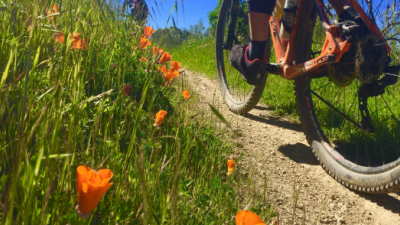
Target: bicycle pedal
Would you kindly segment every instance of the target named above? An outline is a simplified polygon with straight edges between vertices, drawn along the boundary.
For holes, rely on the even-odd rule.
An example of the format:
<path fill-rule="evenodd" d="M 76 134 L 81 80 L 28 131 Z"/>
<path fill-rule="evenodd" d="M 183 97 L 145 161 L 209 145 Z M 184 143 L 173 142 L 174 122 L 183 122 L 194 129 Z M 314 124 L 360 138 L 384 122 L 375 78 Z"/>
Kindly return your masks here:
<path fill-rule="evenodd" d="M 267 72 L 272 74 L 279 75 L 282 73 L 283 69 L 283 67 L 281 65 L 273 63 L 270 63 L 266 65 L 266 70 Z"/>

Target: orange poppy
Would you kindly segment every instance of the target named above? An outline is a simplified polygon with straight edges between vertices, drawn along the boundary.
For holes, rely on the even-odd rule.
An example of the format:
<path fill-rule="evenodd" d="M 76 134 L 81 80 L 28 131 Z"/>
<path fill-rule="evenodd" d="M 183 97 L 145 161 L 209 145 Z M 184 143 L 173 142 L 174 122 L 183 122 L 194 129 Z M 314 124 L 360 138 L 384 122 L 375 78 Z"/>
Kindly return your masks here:
<path fill-rule="evenodd" d="M 49 15 L 53 14 L 58 13 L 58 9 L 57 5 L 53 5 L 51 10 L 47 10 L 47 14 Z M 50 21 L 53 21 L 54 19 L 53 15 L 51 18 L 50 16 Z"/>
<path fill-rule="evenodd" d="M 154 29 L 152 27 L 148 26 L 144 28 L 144 35 L 147 39 L 148 38 L 154 33 Z"/>
<path fill-rule="evenodd" d="M 167 114 L 168 113 L 164 110 L 160 110 L 157 114 L 156 112 L 155 119 L 155 124 L 154 122 L 153 126 L 159 126 L 157 127 L 161 126 L 164 119 Z"/>
<path fill-rule="evenodd" d="M 146 62 L 147 60 L 147 58 L 143 57 L 142 57 L 138 60 L 141 62 Z"/>
<path fill-rule="evenodd" d="M 168 72 L 165 72 L 164 78 L 170 83 L 173 79 L 174 77 L 179 76 L 180 76 L 179 72 L 177 71 L 176 71 L 172 66 Z"/>
<path fill-rule="evenodd" d="M 86 38 L 80 38 L 80 34 L 78 33 L 74 33 L 73 36 L 73 43 L 72 48 L 75 49 L 83 49 L 83 50 L 87 49 L 88 41 Z M 58 33 L 54 35 L 55 38 L 60 44 L 64 42 L 64 33 Z M 70 33 L 69 37 L 71 38 L 72 35 Z"/>
<path fill-rule="evenodd" d="M 57 41 L 61 44 L 63 43 L 64 39 L 64 33 L 56 33 L 55 35 L 54 33 L 54 37 L 56 40 Z"/>
<path fill-rule="evenodd" d="M 227 174 L 228 176 L 232 174 L 234 169 L 235 163 L 233 160 L 233 158 L 232 158 L 228 160 L 227 164 L 228 168 L 228 172 Z"/>
<path fill-rule="evenodd" d="M 151 45 L 151 43 L 147 38 L 141 37 L 140 40 L 139 47 L 142 49 L 146 47 Z"/>
<path fill-rule="evenodd" d="M 171 55 L 167 52 L 163 52 L 160 59 L 160 63 L 162 64 L 167 62 L 171 60 L 172 59 L 172 55 Z"/>
<path fill-rule="evenodd" d="M 162 54 L 163 50 L 159 47 L 153 47 L 153 54 L 155 55 L 157 52 L 158 50 L 159 54 Z"/>
<path fill-rule="evenodd" d="M 74 36 L 73 49 L 83 49 L 83 50 L 87 49 L 88 42 L 86 38 L 82 39 L 80 39 L 79 34 L 74 33 Z"/>
<path fill-rule="evenodd" d="M 180 62 L 175 61 L 171 61 L 171 63 L 172 67 L 173 67 L 177 70 L 178 70 L 182 67 Z"/>
<path fill-rule="evenodd" d="M 184 121 L 183 123 L 185 127 L 187 125 L 188 124 Z"/>
<path fill-rule="evenodd" d="M 256 214 L 250 211 L 244 210 L 243 211 L 239 211 L 236 215 L 236 225 L 266 225 L 262 219 Z"/>
<path fill-rule="evenodd" d="M 158 70 L 162 72 L 167 73 L 166 65 L 162 65 L 164 66 L 158 68 Z"/>
<path fill-rule="evenodd" d="M 113 173 L 108 169 L 102 169 L 97 172 L 93 170 L 86 166 L 82 165 L 77 168 L 77 182 L 78 204 L 78 208 L 81 213 L 90 213 L 94 210 L 104 194 L 111 187 L 112 183 L 108 183 L 111 178 L 113 177 Z"/>
<path fill-rule="evenodd" d="M 182 96 L 186 99 L 190 99 L 190 94 L 188 90 L 184 90 L 182 94 Z"/>

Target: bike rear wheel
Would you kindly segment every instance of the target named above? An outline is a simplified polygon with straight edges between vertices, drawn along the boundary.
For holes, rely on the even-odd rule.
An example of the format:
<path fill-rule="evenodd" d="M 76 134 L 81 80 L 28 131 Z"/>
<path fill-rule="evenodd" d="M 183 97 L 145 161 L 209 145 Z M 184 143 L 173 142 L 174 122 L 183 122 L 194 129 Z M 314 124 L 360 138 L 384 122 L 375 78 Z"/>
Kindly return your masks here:
<path fill-rule="evenodd" d="M 400 191 L 400 101 L 396 94 L 400 88 L 398 84 L 387 86 L 384 94 L 368 98 L 368 106 L 371 120 L 374 127 L 374 132 L 364 132 L 357 123 L 361 123 L 361 118 L 358 97 L 358 90 L 365 84 L 357 77 L 349 86 L 343 87 L 336 86 L 330 77 L 312 78 L 307 74 L 296 79 L 295 84 L 296 101 L 299 115 L 308 141 L 312 148 L 313 152 L 323 167 L 332 177 L 345 186 L 358 191 L 376 193 L 387 193 Z M 301 63 L 311 59 L 312 48 L 321 48 L 316 38 L 322 34 L 315 33 L 319 30 L 315 28 L 317 17 L 317 12 L 313 0 L 305 0 L 303 4 L 307 6 L 301 12 L 296 39 L 296 49 L 294 57 L 296 63 Z"/>
<path fill-rule="evenodd" d="M 239 13 L 239 0 L 223 0 L 220 9 L 216 31 L 216 41 L 215 43 L 217 75 L 223 97 L 225 102 L 231 111 L 238 114 L 244 114 L 253 109 L 257 104 L 263 92 L 265 86 L 266 78 L 258 85 L 250 85 L 243 81 L 239 72 L 229 63 L 228 59 L 231 46 L 234 45 L 234 40 L 239 41 L 244 44 L 248 43 L 249 39 L 246 35 L 236 37 L 241 27 L 237 25 L 236 19 Z M 230 26 L 232 36 L 230 41 L 227 41 L 229 26 Z M 269 37 L 267 47 L 267 53 L 270 49 L 270 39 Z M 269 63 L 269 54 L 267 54 L 266 59 Z M 235 3 L 233 10 L 238 10 L 232 13 L 232 7 Z"/>

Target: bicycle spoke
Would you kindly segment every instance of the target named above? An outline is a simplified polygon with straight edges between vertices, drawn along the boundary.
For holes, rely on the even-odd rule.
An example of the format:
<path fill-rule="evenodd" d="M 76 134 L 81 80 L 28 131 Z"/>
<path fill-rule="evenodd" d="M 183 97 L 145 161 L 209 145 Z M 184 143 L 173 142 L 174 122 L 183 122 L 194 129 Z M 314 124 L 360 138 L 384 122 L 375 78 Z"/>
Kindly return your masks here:
<path fill-rule="evenodd" d="M 389 110 L 393 117 L 397 123 L 398 125 L 399 123 L 399 122 L 396 117 L 387 103 L 384 97 L 383 98 L 383 94 L 381 97 L 384 101 L 386 106 Z"/>
<path fill-rule="evenodd" d="M 335 107 L 320 96 L 316 93 L 313 91 L 310 92 L 313 94 L 327 105 L 341 115 L 350 122 L 352 123 L 361 129 L 362 129 L 362 126 L 359 124 L 358 124 L 353 120 L 346 115 Z"/>

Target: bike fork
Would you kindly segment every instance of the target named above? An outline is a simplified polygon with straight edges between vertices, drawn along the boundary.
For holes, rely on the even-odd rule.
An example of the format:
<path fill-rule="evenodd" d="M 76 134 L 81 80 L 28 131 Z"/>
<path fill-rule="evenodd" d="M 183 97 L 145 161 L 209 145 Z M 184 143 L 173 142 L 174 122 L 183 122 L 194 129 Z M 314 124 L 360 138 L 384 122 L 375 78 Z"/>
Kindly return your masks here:
<path fill-rule="evenodd" d="M 232 0 L 232 4 L 229 19 L 229 24 L 227 38 L 224 44 L 223 45 L 223 49 L 228 50 L 230 50 L 231 49 L 233 45 L 233 41 L 235 41 L 235 43 L 238 43 L 238 40 L 236 36 L 235 35 L 235 31 L 238 15 L 239 9 L 240 3 L 239 5 L 239 0 Z"/>

